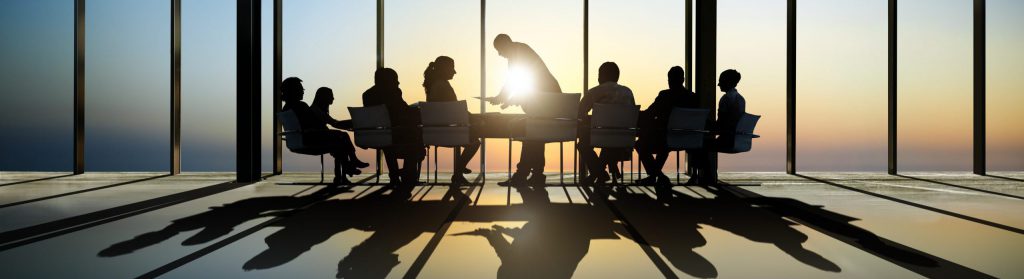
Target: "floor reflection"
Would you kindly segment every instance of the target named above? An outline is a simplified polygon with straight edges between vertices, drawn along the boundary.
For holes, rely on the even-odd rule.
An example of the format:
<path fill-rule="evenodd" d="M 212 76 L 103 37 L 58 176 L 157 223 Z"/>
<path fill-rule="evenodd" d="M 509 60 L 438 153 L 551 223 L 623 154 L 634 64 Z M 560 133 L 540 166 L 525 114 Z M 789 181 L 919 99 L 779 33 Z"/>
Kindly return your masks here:
<path fill-rule="evenodd" d="M 721 273 L 714 261 L 697 251 L 712 244 L 701 232 L 701 228 L 716 228 L 755 243 L 767 244 L 789 257 L 770 261 L 786 261 L 831 274 L 844 271 L 841 265 L 806 246 L 809 236 L 795 227 L 802 225 L 915 273 L 928 277 L 991 278 L 986 274 L 884 238 L 850 223 L 858 219 L 789 198 L 765 197 L 740 187 L 726 186 L 703 188 L 691 195 L 670 189 L 654 189 L 645 187 L 581 188 L 582 202 L 552 202 L 550 189 L 570 195 L 564 187 L 517 187 L 490 192 L 517 195 L 523 203 L 474 205 L 480 198 L 477 185 L 466 187 L 436 185 L 392 189 L 384 187 L 362 189 L 350 198 L 340 199 L 335 196 L 342 192 L 354 192 L 347 188 L 324 187 L 306 195 L 261 197 L 241 200 L 214 207 L 202 213 L 172 221 L 168 226 L 112 245 L 98 252 L 99 257 L 123 256 L 167 240 L 186 231 L 199 231 L 183 241 L 182 245 L 203 244 L 229 234 L 240 224 L 262 217 L 279 216 L 269 227 L 278 229 L 262 239 L 267 247 L 241 263 L 241 270 L 248 271 L 275 269 L 291 262 L 340 233 L 355 230 L 372 233 L 338 260 L 336 278 L 384 278 L 401 276 L 394 270 L 401 264 L 399 251 L 426 234 L 434 234 L 404 276 L 417 276 L 443 238 L 484 240 L 501 263 L 493 273 L 499 278 L 572 278 L 591 251 L 593 240 L 626 240 L 641 248 L 665 277 L 678 277 L 672 270 L 660 267 L 666 263 L 688 276 L 703 278 L 717 277 Z M 460 227 L 453 232 L 446 232 L 452 222 L 490 224 L 483 227 Z M 441 198 L 422 199 L 432 191 Z M 481 255 L 459 255 L 470 259 Z"/>

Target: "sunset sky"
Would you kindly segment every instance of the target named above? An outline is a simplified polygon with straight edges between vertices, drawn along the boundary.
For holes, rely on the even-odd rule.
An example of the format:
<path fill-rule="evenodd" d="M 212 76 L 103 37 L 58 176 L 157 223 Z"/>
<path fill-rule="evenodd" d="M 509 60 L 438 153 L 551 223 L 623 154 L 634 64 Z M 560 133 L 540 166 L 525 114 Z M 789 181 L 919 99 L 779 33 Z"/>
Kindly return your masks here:
<path fill-rule="evenodd" d="M 596 85 L 597 66 L 606 61 L 617 62 L 622 72 L 620 83 L 631 88 L 644 109 L 666 85 L 665 73 L 672 65 L 684 66 L 684 1 L 644 0 L 624 1 L 590 0 L 589 84 L 583 85 L 583 0 L 491 0 L 486 4 L 486 76 L 481 79 L 480 40 L 480 0 L 386 0 L 385 5 L 385 65 L 398 71 L 405 98 L 410 103 L 426 99 L 421 85 L 423 68 L 439 54 L 454 58 L 458 73 L 452 83 L 460 98 L 467 99 L 472 113 L 480 112 L 481 80 L 485 81 L 485 95 L 496 95 L 504 81 L 507 64 L 489 44 L 495 35 L 506 32 L 515 41 L 527 43 L 541 55 L 565 92 L 579 92 Z M 886 170 L 887 0 L 799 0 L 798 25 L 797 169 L 808 171 L 882 171 Z M 168 170 L 169 0 L 87 0 L 86 17 L 86 166 L 89 171 Z M 899 142 L 900 170 L 970 170 L 972 151 L 972 0 L 900 0 L 898 10 Z M 18 0 L 0 2 L 0 84 L 4 85 L 0 104 L 0 170 L 71 170 L 73 0 Z M 184 171 L 229 171 L 234 169 L 235 0 L 182 0 L 182 164 Z M 718 0 L 718 70 L 736 69 L 744 75 L 738 90 L 746 99 L 748 112 L 762 116 L 752 152 L 721 156 L 722 171 L 782 171 L 785 167 L 785 78 L 786 0 Z M 371 85 L 375 64 L 376 0 L 284 0 L 284 75 L 301 77 L 307 90 L 306 101 L 311 103 L 316 87 L 332 87 L 337 99 L 330 112 L 337 118 L 348 118 L 347 106 L 361 106 L 360 94 Z M 1024 28 L 1024 0 L 988 0 L 987 29 L 988 169 L 1024 171 Z M 271 1 L 264 1 L 263 168 L 270 169 L 271 77 Z M 507 140 L 488 140 L 487 169 L 504 171 L 507 166 Z M 318 171 L 318 158 L 285 151 L 285 170 Z M 548 144 L 548 169 L 557 170 L 559 145 Z M 442 169 L 450 167 L 451 150 L 441 149 Z M 564 148 L 567 170 L 572 162 L 571 143 Z M 359 151 L 364 161 L 372 161 L 373 151 Z M 478 170 L 479 155 L 469 167 Z M 488 113 L 501 110 L 497 106 L 487 106 Z M 502 112 L 521 112 L 513 107 Z"/>

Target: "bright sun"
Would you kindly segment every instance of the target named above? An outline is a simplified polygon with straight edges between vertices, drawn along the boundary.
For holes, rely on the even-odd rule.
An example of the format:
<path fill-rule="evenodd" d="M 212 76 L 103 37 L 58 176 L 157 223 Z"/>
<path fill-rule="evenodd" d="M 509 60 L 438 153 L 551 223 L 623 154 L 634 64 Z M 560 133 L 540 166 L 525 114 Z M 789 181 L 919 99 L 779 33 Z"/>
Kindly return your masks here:
<path fill-rule="evenodd" d="M 514 67 L 509 69 L 507 80 L 509 93 L 511 94 L 510 98 L 515 98 L 524 97 L 532 93 L 535 89 L 533 76 L 528 69 L 520 67 Z"/>

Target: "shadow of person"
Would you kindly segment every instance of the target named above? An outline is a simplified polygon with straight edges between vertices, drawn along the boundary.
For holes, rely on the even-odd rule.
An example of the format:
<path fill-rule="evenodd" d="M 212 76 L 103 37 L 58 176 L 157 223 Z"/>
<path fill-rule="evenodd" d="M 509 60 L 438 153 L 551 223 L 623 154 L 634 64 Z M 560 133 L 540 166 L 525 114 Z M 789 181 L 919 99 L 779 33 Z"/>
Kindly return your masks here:
<path fill-rule="evenodd" d="M 355 247 L 339 262 L 337 278 L 384 278 L 399 264 L 397 250 L 407 245 L 425 232 L 432 232 L 438 228 L 460 197 L 461 192 L 446 194 L 447 200 L 412 202 L 408 200 L 411 195 L 412 187 L 403 186 L 392 189 L 386 193 L 382 190 L 358 199 L 337 199 L 320 202 L 293 215 L 276 225 L 283 228 L 265 238 L 268 248 L 258 254 L 243 264 L 243 269 L 247 271 L 274 268 L 288 263 L 337 234 L 352 229 L 373 232 L 371 236 Z"/>
<path fill-rule="evenodd" d="M 282 214 L 288 210 L 295 209 L 319 201 L 325 200 L 347 189 L 348 188 L 326 187 L 306 196 L 276 196 L 251 198 L 237 201 L 219 206 L 215 206 L 204 212 L 172 221 L 171 224 L 158 231 L 148 232 L 137 236 L 132 239 L 114 244 L 100 251 L 97 255 L 101 257 L 112 257 L 124 255 L 159 243 L 171 238 L 180 233 L 195 230 L 201 230 L 197 233 L 180 243 L 185 246 L 205 243 L 228 234 L 238 225 L 254 219 Z"/>
<path fill-rule="evenodd" d="M 474 235 L 484 237 L 492 247 L 502 263 L 497 272 L 497 278 L 571 278 L 580 262 L 589 251 L 591 239 L 618 239 L 614 229 L 616 225 L 605 210 L 588 204 L 551 204 L 546 191 L 543 187 L 516 187 L 524 202 L 520 206 L 504 207 L 517 212 L 506 211 L 497 214 L 526 217 L 527 223 L 518 228 L 510 228 L 498 225 L 454 235 Z M 493 216 L 496 221 L 504 218 L 497 216 Z M 507 241 L 506 236 L 513 239 Z"/>
<path fill-rule="evenodd" d="M 668 207 L 664 202 L 664 195 L 660 195 L 658 200 L 652 198 L 648 195 L 641 193 L 629 193 L 625 191 L 614 191 L 611 195 L 616 199 L 608 201 L 611 205 L 616 207 L 629 220 L 630 225 L 641 231 L 643 239 L 648 245 L 658 248 L 663 256 L 677 269 L 691 276 L 699 278 L 711 278 L 719 276 L 715 266 L 707 259 L 697 253 L 694 249 L 706 245 L 707 241 L 698 230 L 701 222 L 707 222 L 707 216 L 698 211 L 679 206 L 675 207 Z M 618 233 L 629 238 L 635 237 L 622 228 Z"/>
<path fill-rule="evenodd" d="M 686 208 L 690 210 L 700 210 L 705 216 L 704 221 L 708 225 L 727 231 L 752 241 L 756 242 L 772 244 L 801 263 L 829 272 L 841 272 L 840 267 L 819 254 L 803 247 L 803 243 L 809 239 L 807 235 L 792 227 L 797 224 L 787 220 L 782 216 L 759 207 L 755 207 L 748 201 L 729 195 L 724 195 L 719 191 L 715 191 L 716 197 L 709 199 L 677 198 L 670 202 L 671 207 Z"/>
<path fill-rule="evenodd" d="M 394 268 L 400 264 L 399 256 L 396 252 L 410 243 L 425 233 L 435 232 L 448 216 L 454 207 L 468 200 L 458 186 L 451 186 L 441 200 L 412 202 L 406 199 L 393 199 L 385 207 L 376 209 L 370 227 L 374 232 L 371 236 L 353 248 L 338 264 L 336 278 L 385 278 Z M 412 188 L 399 189 L 399 197 L 406 197 L 405 191 Z"/>

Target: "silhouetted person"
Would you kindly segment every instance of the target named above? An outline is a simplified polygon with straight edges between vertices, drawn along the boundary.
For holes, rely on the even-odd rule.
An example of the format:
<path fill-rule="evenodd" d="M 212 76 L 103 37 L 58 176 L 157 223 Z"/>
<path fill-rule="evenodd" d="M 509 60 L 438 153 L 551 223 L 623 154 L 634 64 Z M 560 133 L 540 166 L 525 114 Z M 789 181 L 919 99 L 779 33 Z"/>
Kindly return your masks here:
<path fill-rule="evenodd" d="M 735 133 L 739 120 L 745 113 L 745 99 L 739 93 L 736 88 L 741 78 L 740 73 L 732 68 L 721 73 L 718 84 L 721 91 L 725 93 L 720 99 L 718 109 L 718 115 L 716 129 L 720 135 L 715 142 L 715 146 L 717 150 L 731 150 L 735 142 Z"/>
<path fill-rule="evenodd" d="M 350 128 L 350 125 L 343 124 L 343 122 L 332 117 L 329 110 L 330 105 L 334 103 L 335 98 L 332 89 L 325 87 L 320 87 L 316 92 L 311 107 L 312 111 L 328 125 L 335 128 L 341 129 Z M 354 165 L 362 169 L 370 165 L 357 159 L 355 152 L 351 152 L 349 155 L 349 161 L 353 162 Z M 331 134 L 338 133 L 343 133 L 344 137 L 348 138 L 347 133 L 332 130 L 327 133 Z"/>
<path fill-rule="evenodd" d="M 669 88 L 661 91 L 651 105 L 641 113 L 638 137 L 636 148 L 640 161 L 649 176 L 638 180 L 637 185 L 656 185 L 663 186 L 672 184 L 670 180 L 662 171 L 669 154 L 666 139 L 668 121 L 673 108 L 686 108 L 695 109 L 699 107 L 699 102 L 695 94 L 683 85 L 685 74 L 682 68 L 674 65 L 668 72 L 667 76 Z"/>
<path fill-rule="evenodd" d="M 419 174 L 418 166 L 425 154 L 420 133 L 417 125 L 419 125 L 418 112 L 407 103 L 402 97 L 402 93 L 399 84 L 397 72 L 389 68 L 382 68 L 375 71 L 375 84 L 363 93 L 362 98 L 364 107 L 383 105 L 387 108 L 394 133 L 393 140 L 395 146 L 383 149 L 385 159 L 389 172 L 390 184 L 411 183 L 417 183 Z M 399 158 L 404 159 L 403 167 L 399 170 L 398 163 Z"/>
<path fill-rule="evenodd" d="M 302 80 L 296 77 L 289 77 L 282 81 L 281 88 L 281 94 L 284 105 L 281 111 L 293 111 L 298 119 L 302 130 L 304 143 L 313 146 L 324 146 L 330 149 L 329 153 L 334 159 L 334 184 L 348 184 L 349 182 L 346 177 L 342 175 L 342 170 L 349 176 L 361 173 L 358 168 L 368 166 L 356 159 L 355 150 L 351 140 L 347 133 L 341 131 L 328 129 L 327 125 L 332 123 L 336 125 L 337 121 L 332 118 L 326 113 L 316 111 L 302 101 L 305 88 L 301 85 Z M 325 112 L 331 101 L 320 101 L 321 110 Z M 329 98 L 333 101 L 333 95 Z M 322 96 L 322 100 L 328 99 Z"/>
<path fill-rule="evenodd" d="M 627 87 L 617 83 L 620 73 L 618 66 L 613 62 L 605 62 L 599 68 L 598 79 L 599 85 L 587 90 L 580 102 L 578 119 L 587 119 L 587 114 L 592 110 L 595 103 L 612 104 L 635 105 L 634 97 L 632 91 Z M 579 127 L 580 142 L 578 146 L 581 160 L 588 168 L 590 175 L 584 179 L 584 184 L 589 185 L 595 183 L 602 184 L 611 178 L 605 170 L 605 166 L 609 167 L 617 179 L 620 175 L 614 165 L 618 161 L 630 156 L 632 150 L 628 148 L 602 148 L 600 157 L 597 156 L 591 143 L 589 120 L 585 120 Z"/>
<path fill-rule="evenodd" d="M 717 183 L 708 171 L 712 153 L 721 150 L 731 150 L 735 141 L 735 131 L 740 118 L 745 114 L 745 99 L 735 90 L 741 78 L 739 71 L 729 69 L 720 74 L 718 85 L 721 91 L 726 93 L 719 100 L 717 120 L 708 128 L 718 137 L 706 144 L 705 148 L 691 152 L 692 156 L 691 163 L 693 167 L 691 171 L 691 179 L 685 184 L 690 185 L 711 185 Z"/>
<path fill-rule="evenodd" d="M 499 55 L 508 60 L 508 69 L 506 81 L 499 95 L 485 99 L 493 104 L 501 105 L 503 109 L 510 105 L 522 105 L 525 113 L 530 114 L 531 110 L 530 101 L 536 98 L 538 94 L 545 94 L 562 93 L 561 89 L 557 81 L 538 54 L 529 46 L 523 43 L 512 41 L 508 35 L 500 34 L 494 39 L 493 44 Z M 521 151 L 521 156 L 515 173 L 509 180 L 497 183 L 503 186 L 530 184 L 544 184 L 545 178 L 544 173 L 544 142 L 538 142 L 524 141 Z"/>
<path fill-rule="evenodd" d="M 457 96 L 449 81 L 453 78 L 456 73 L 453 59 L 446 56 L 438 56 L 427 68 L 424 72 L 424 81 L 423 85 L 425 89 L 426 97 L 427 102 L 451 102 L 458 101 Z M 466 166 L 479 149 L 480 144 L 476 136 L 471 136 L 471 145 L 465 146 L 461 153 L 456 158 L 454 173 L 452 177 L 452 184 L 468 184 L 469 182 L 463 175 L 471 172 Z"/>

